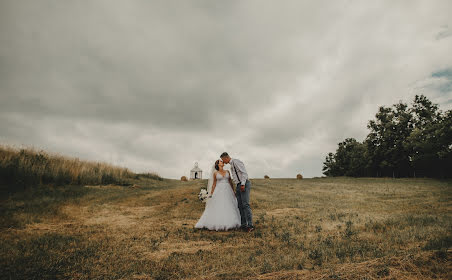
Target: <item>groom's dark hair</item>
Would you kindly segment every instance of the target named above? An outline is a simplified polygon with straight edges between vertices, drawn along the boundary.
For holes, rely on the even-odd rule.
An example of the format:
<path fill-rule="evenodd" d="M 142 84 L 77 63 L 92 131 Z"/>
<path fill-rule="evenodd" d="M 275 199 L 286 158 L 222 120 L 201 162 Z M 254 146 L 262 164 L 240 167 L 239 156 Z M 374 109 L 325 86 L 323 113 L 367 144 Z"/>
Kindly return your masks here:
<path fill-rule="evenodd" d="M 220 158 L 229 157 L 228 153 L 227 152 L 223 152 L 220 156 Z"/>

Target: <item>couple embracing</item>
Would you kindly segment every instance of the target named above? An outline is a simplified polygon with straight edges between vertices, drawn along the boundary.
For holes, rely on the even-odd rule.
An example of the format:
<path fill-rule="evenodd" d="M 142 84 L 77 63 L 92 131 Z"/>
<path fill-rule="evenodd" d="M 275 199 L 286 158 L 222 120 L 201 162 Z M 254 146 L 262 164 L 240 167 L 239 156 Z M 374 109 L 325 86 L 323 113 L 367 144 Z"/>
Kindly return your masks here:
<path fill-rule="evenodd" d="M 250 232 L 254 230 L 252 219 L 252 214 L 249 202 L 251 183 L 248 179 L 248 175 L 244 165 L 240 160 L 231 158 L 225 151 L 215 163 L 209 177 L 207 190 L 209 195 L 204 212 L 198 222 L 196 223 L 195 228 L 206 228 L 210 230 L 226 230 L 239 228 L 244 231 Z M 231 173 L 223 168 L 225 164 L 231 164 Z"/>

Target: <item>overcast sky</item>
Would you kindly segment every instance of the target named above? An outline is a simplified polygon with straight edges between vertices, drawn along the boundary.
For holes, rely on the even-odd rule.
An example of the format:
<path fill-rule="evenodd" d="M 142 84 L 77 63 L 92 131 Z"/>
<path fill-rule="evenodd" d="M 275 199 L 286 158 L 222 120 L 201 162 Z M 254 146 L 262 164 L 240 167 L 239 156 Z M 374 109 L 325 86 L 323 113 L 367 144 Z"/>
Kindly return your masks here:
<path fill-rule="evenodd" d="M 327 153 L 336 149 L 337 143 L 350 136 L 362 141 L 368 132 L 366 125 L 381 105 L 389 106 L 399 101 L 411 102 L 415 94 L 424 94 L 444 110 L 452 109 L 452 1 L 317 1 L 76 1 L 0 0 L 0 143 L 30 146 L 84 159 L 109 162 L 138 172 L 152 171 L 170 179 L 187 175 L 196 160 L 204 171 L 225 151 L 244 162 L 251 177 L 293 177 L 300 172 L 306 177 L 321 176 L 322 164 Z"/>

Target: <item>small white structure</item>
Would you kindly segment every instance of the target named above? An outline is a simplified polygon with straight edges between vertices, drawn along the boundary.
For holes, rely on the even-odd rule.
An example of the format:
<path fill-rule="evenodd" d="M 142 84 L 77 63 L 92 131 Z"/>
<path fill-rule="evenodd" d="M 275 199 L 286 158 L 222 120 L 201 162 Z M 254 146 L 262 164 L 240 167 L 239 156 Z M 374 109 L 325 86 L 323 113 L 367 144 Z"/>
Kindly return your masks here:
<path fill-rule="evenodd" d="M 198 163 L 196 161 L 193 169 L 191 169 L 190 175 L 190 179 L 193 180 L 198 179 L 202 179 L 202 170 L 198 167 Z"/>

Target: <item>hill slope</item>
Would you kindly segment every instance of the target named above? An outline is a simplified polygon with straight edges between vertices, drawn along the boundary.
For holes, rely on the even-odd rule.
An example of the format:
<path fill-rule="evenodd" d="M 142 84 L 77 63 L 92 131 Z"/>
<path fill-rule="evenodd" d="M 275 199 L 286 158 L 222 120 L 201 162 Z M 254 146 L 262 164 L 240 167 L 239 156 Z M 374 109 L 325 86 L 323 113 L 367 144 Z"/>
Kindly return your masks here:
<path fill-rule="evenodd" d="M 141 174 L 137 174 L 125 168 L 111 165 L 107 163 L 88 161 L 50 153 L 32 148 L 17 148 L 9 146 L 0 145 L 0 186 L 9 188 L 10 190 L 27 188 L 45 184 L 62 185 L 69 184 L 73 185 L 90 184 L 112 184 L 129 185 L 131 180 L 143 177 L 158 179 L 162 179 L 156 174 L 151 173 Z"/>

